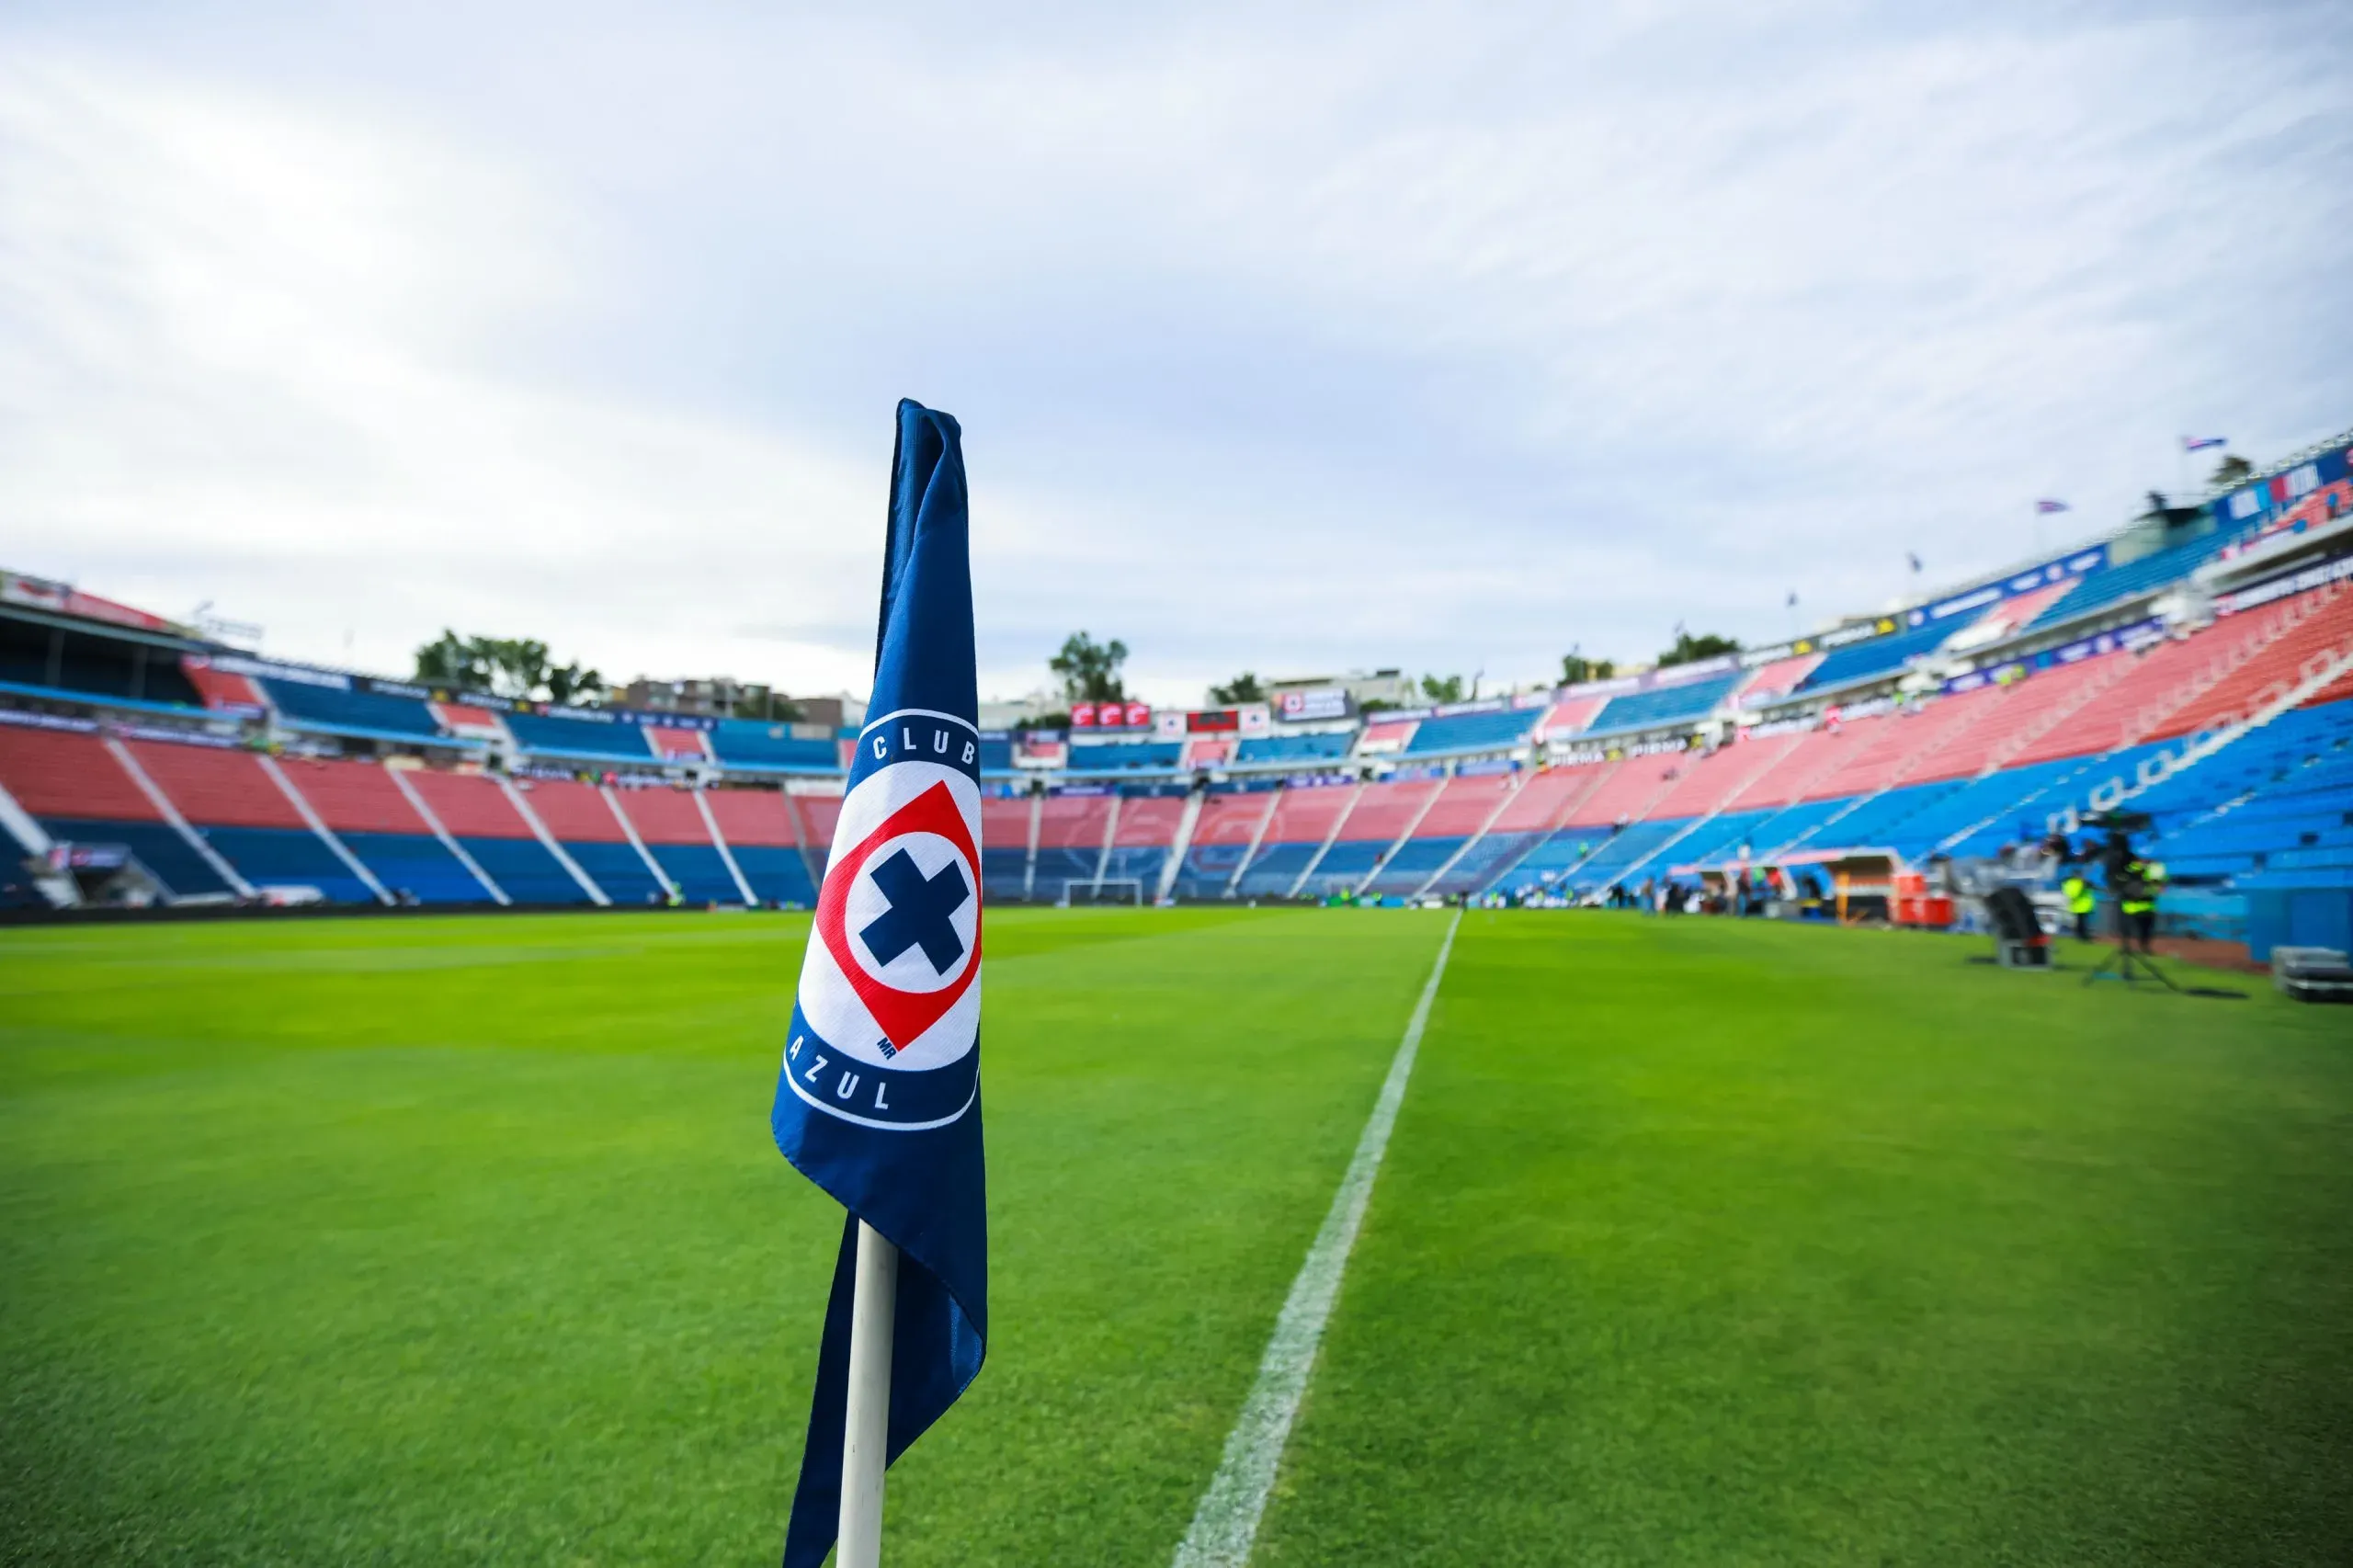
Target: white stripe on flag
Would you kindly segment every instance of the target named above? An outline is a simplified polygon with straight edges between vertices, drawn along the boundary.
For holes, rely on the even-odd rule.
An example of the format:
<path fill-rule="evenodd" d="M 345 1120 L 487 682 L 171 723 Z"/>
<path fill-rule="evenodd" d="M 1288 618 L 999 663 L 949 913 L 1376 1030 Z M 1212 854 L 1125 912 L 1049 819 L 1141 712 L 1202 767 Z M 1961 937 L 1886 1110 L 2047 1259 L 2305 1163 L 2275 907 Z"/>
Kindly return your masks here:
<path fill-rule="evenodd" d="M 1456 911 L 1348 1166 L 1277 1320 L 1256 1378 L 1224 1448 L 1221 1462 L 1174 1557 L 1174 1568 L 1242 1568 L 1247 1562 L 1307 1381 L 1399 1109 L 1461 915 Z"/>

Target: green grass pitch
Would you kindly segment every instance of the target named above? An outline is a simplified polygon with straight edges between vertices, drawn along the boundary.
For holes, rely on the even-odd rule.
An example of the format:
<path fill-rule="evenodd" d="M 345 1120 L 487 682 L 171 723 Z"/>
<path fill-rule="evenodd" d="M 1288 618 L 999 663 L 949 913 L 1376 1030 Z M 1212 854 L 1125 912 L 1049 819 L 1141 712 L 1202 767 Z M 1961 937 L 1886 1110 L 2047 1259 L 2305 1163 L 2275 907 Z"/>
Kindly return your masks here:
<path fill-rule="evenodd" d="M 2248 1002 L 2178 999 L 1967 965 L 1961 939 L 1633 915 L 1469 913 L 1259 1541 L 1261 1564 L 2342 1562 L 2353 1546 L 2353 1027 L 2243 981 Z M 775 1560 L 796 1464 L 838 1212 L 775 1155 L 765 1121 L 805 918 L 618 914 L 6 930 L 0 951 L 0 1562 L 749 1564 Z M 892 1564 L 1165 1564 L 1184 1530 L 1450 917 L 1435 912 L 1108 911 L 993 915 L 983 1044 L 993 1252 L 991 1358 L 973 1391 L 892 1474 L 885 1552 Z"/>

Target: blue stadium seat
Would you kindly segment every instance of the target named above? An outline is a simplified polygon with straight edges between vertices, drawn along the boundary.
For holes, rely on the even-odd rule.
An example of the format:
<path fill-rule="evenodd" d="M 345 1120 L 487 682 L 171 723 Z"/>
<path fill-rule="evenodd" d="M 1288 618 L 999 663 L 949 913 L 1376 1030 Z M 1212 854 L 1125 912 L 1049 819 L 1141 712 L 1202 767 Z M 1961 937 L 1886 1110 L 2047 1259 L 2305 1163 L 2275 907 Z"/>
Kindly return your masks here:
<path fill-rule="evenodd" d="M 423 903 L 491 903 L 490 895 L 468 869 L 436 838 L 428 835 L 344 831 L 337 835 L 389 890 L 408 892 Z"/>
<path fill-rule="evenodd" d="M 592 842 L 562 840 L 563 848 L 616 904 L 642 904 L 653 903 L 663 891 L 634 846 L 625 842 Z"/>
<path fill-rule="evenodd" d="M 993 897 L 1019 897 L 1023 892 L 1027 877 L 1029 856 L 1027 846 L 983 846 L 983 878 L 985 893 Z"/>
<path fill-rule="evenodd" d="M 1069 767 L 1073 772 L 1086 773 L 1174 768 L 1179 764 L 1184 743 L 1133 740 L 1084 743 L 1074 740 L 1069 748 Z"/>
<path fill-rule="evenodd" d="M 1246 764 L 1279 762 L 1303 763 L 1340 759 L 1347 756 L 1356 737 L 1352 732 L 1253 736 L 1241 740 L 1235 761 Z"/>
<path fill-rule="evenodd" d="M 2091 613 L 2116 603 L 2181 579 L 2221 550 L 2229 536 L 2219 532 L 2166 548 L 2139 560 L 2086 574 L 2075 588 L 2050 606 L 2035 621 L 2040 626 L 2051 626 L 2075 616 Z"/>
<path fill-rule="evenodd" d="M 491 838 L 459 835 L 458 842 L 514 902 L 521 903 L 585 903 L 591 902 L 588 894 L 536 838 Z"/>
<path fill-rule="evenodd" d="M 392 695 L 314 686 L 290 680 L 264 680 L 259 683 L 282 716 L 296 726 L 438 739 L 442 732 L 423 700 Z"/>
<path fill-rule="evenodd" d="M 813 908 L 817 893 L 801 853 L 795 847 L 777 846 L 735 846 L 733 854 L 755 892 L 764 902 L 778 903 L 797 903 L 805 908 Z"/>
<path fill-rule="evenodd" d="M 671 880 L 677 884 L 682 896 L 689 902 L 741 904 L 744 897 L 715 846 L 709 845 L 660 844 L 648 842 L 646 847 Z"/>
<path fill-rule="evenodd" d="M 1420 722 L 1404 750 L 1405 756 L 1448 755 L 1469 751 L 1508 748 L 1521 741 L 1545 710 L 1539 708 L 1432 717 Z"/>
<path fill-rule="evenodd" d="M 1960 629 L 1950 624 L 1933 622 L 1925 626 L 1870 639 L 1830 652 L 1797 688 L 1801 692 L 1823 691 L 1859 680 L 1899 673 L 1911 658 L 1933 652 Z"/>
<path fill-rule="evenodd" d="M 748 720 L 722 719 L 710 733 L 714 752 L 722 765 L 742 768 L 807 772 L 839 772 L 839 749 L 835 738 L 794 738 L 788 724 L 769 724 Z"/>
<path fill-rule="evenodd" d="M 622 761 L 652 765 L 655 760 L 642 728 L 632 723 L 509 712 L 502 717 L 522 749 L 532 755 L 563 760 Z"/>
<path fill-rule="evenodd" d="M 375 896 L 317 835 L 306 829 L 262 828 L 213 826 L 198 829 L 209 845 L 255 886 L 316 886 L 327 900 L 337 903 L 375 903 Z"/>
<path fill-rule="evenodd" d="M 1718 676 L 1615 698 L 1606 704 L 1586 730 L 1589 734 L 1700 719 L 1711 711 L 1743 678 L 1744 672 L 1733 672 Z"/>

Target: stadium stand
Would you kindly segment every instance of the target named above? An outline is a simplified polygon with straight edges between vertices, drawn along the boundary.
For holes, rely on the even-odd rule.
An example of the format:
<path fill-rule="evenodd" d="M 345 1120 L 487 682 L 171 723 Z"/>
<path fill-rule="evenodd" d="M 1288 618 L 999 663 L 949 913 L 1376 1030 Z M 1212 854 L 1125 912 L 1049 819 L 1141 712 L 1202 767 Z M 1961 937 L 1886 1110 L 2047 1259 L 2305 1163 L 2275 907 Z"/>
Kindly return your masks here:
<path fill-rule="evenodd" d="M 1925 626 L 1870 638 L 1827 653 L 1797 689 L 1802 693 L 1825 692 L 1868 680 L 1901 673 L 1912 660 L 1934 652 L 1960 628 L 1934 622 Z"/>
<path fill-rule="evenodd" d="M 768 724 L 736 719 L 722 719 L 710 733 L 713 752 L 722 764 L 740 769 L 781 772 L 837 773 L 840 769 L 838 747 L 833 737 L 796 738 L 790 724 Z"/>
<path fill-rule="evenodd" d="M 985 893 L 995 898 L 1020 898 L 1026 896 L 1029 883 L 1030 843 L 1033 821 L 1038 809 L 1034 798 L 1026 794 L 1017 797 L 988 796 L 983 799 L 983 878 Z"/>
<path fill-rule="evenodd" d="M 1396 846 L 1365 883 L 1366 891 L 1377 893 L 1415 894 L 1455 862 L 1461 853 L 1509 801 L 1519 780 L 1516 774 L 1461 775 L 1447 779 L 1412 824 L 1410 836 Z"/>
<path fill-rule="evenodd" d="M 331 734 L 424 742 L 447 741 L 425 700 L 281 679 L 264 679 L 259 682 L 281 720 L 296 728 Z"/>
<path fill-rule="evenodd" d="M 1347 756 L 1356 738 L 1353 733 L 1344 732 L 1245 737 L 1240 743 L 1235 761 L 1244 766 L 1257 764 L 1310 764 L 1321 761 L 1335 761 Z"/>
<path fill-rule="evenodd" d="M 1047 796 L 1040 803 L 1034 873 L 1029 881 L 1030 896 L 1049 903 L 1060 899 L 1067 882 L 1096 881 L 1119 797 L 1107 793 Z"/>
<path fill-rule="evenodd" d="M 281 771 L 324 824 L 396 896 L 404 892 L 423 903 L 489 903 L 489 892 L 431 829 L 386 768 L 372 762 L 289 757 L 279 762 Z"/>
<path fill-rule="evenodd" d="M 259 757 L 250 752 L 174 743 L 134 740 L 125 744 L 131 758 L 210 846 L 256 888 L 315 888 L 331 902 L 373 902 L 375 894 L 306 823 L 295 805 L 265 771 Z"/>
<path fill-rule="evenodd" d="M 594 785 L 574 780 L 532 779 L 517 783 L 525 804 L 589 877 L 617 903 L 642 904 L 658 902 L 667 890 L 631 838 L 607 793 Z"/>
<path fill-rule="evenodd" d="M 816 892 L 790 798 L 776 789 L 722 789 L 707 791 L 701 798 L 756 897 L 766 903 L 814 907 Z"/>
<path fill-rule="evenodd" d="M 227 897 L 232 888 L 142 790 L 96 732 L 73 732 L 0 724 L 0 784 L 51 838 L 70 843 L 121 844 L 176 897 Z"/>
<path fill-rule="evenodd" d="M 1142 884 L 1142 896 L 1148 901 L 1154 894 L 1187 804 L 1182 793 L 1148 796 L 1132 796 L 1123 800 L 1112 837 L 1110 854 L 1104 863 L 1103 875 L 1106 879 L 1133 879 Z"/>
<path fill-rule="evenodd" d="M 1220 898 L 1233 886 L 1282 795 L 1277 790 L 1211 790 L 1202 801 L 1200 812 L 1174 885 L 1176 895 L 1189 900 Z"/>
<path fill-rule="evenodd" d="M 2039 618 L 2048 625 L 2098 613 L 2167 586 L 2184 577 L 2219 551 L 2226 541 L 2221 535 L 2209 535 L 2172 545 L 2134 561 L 2086 574 Z"/>
<path fill-rule="evenodd" d="M 1074 741 L 1070 744 L 1068 767 L 1072 772 L 1085 774 L 1175 768 L 1180 764 L 1184 743 L 1150 740 Z"/>
<path fill-rule="evenodd" d="M 1740 673 L 1733 672 L 1612 698 L 1588 727 L 1591 733 L 1640 730 L 1703 719 L 1741 682 Z"/>
<path fill-rule="evenodd" d="M 1297 891 L 1311 895 L 1351 892 L 1367 883 L 1384 862 L 1392 848 L 1409 833 L 1439 792 L 1443 781 L 1435 778 L 1369 783 L 1358 790 L 1321 856 L 1312 861 Z"/>
<path fill-rule="evenodd" d="M 696 903 L 741 903 L 748 902 L 715 838 L 694 790 L 668 786 L 615 790 L 608 798 L 621 808 L 643 846 L 685 899 Z M 699 731 L 673 732 L 699 735 Z"/>
<path fill-rule="evenodd" d="M 1256 851 L 1242 872 L 1236 890 L 1243 896 L 1284 896 L 1306 874 L 1353 804 L 1358 785 L 1322 785 L 1283 790 L 1279 795 Z"/>
<path fill-rule="evenodd" d="M 527 755 L 557 761 L 651 764 L 654 756 L 646 737 L 649 726 L 620 723 L 605 718 L 564 717 L 562 710 L 545 715 L 518 712 L 505 714 L 505 724 Z"/>
<path fill-rule="evenodd" d="M 594 902 L 589 892 L 540 840 L 530 825 L 517 811 L 498 781 L 483 775 L 417 768 L 402 778 L 446 832 L 512 900 L 519 903 L 577 903 Z"/>
<path fill-rule="evenodd" d="M 993 779 L 1091 778 L 1097 788 L 985 798 L 982 876 L 992 897 L 1050 900 L 1101 878 L 1190 899 L 1593 890 L 1742 859 L 1984 855 L 2119 803 L 2151 812 L 2162 850 L 2205 896 L 2353 884 L 2353 560 L 2334 530 L 2353 492 L 2334 448 L 2313 467 L 2309 452 L 2222 499 L 2140 518 L 2103 544 L 2121 563 L 2077 551 L 1970 582 L 1894 616 L 1924 624 L 1741 669 L 1676 670 L 1644 690 L 1533 692 L 1501 703 L 1279 735 L 983 735 L 979 761 Z M 310 887 L 338 902 L 644 903 L 672 885 L 694 901 L 813 903 L 837 814 L 841 734 L 729 718 L 706 730 L 611 713 L 524 712 L 342 685 L 153 630 L 56 631 L 0 609 L 0 783 L 25 814 L 0 812 L 22 835 L 125 846 L 176 899 Z M 458 744 L 530 775 L 694 765 L 704 790 L 551 777 L 512 779 L 420 763 Z M 817 793 L 779 793 L 783 775 L 820 781 Z"/>
<path fill-rule="evenodd" d="M 1422 721 L 1404 748 L 1404 756 L 1418 757 L 1447 756 L 1507 749 L 1524 741 L 1541 711 L 1534 709 L 1507 709 L 1495 711 L 1434 716 Z"/>

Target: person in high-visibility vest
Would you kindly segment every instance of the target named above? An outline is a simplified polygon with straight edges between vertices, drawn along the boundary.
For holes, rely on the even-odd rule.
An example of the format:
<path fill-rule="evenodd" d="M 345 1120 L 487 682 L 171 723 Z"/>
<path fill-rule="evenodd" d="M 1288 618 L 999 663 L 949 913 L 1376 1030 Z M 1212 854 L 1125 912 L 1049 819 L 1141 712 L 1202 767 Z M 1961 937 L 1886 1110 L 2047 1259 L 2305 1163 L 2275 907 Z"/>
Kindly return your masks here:
<path fill-rule="evenodd" d="M 2129 951 L 2137 935 L 2141 953 L 2152 956 L 2156 902 L 2167 878 L 2163 863 L 2136 858 L 2126 864 L 2116 889 L 2122 918 L 2122 946 Z"/>
<path fill-rule="evenodd" d="M 2093 917 L 2097 903 L 2097 895 L 2090 883 L 2079 869 L 2071 871 L 2062 884 L 2062 890 L 2074 922 L 2075 938 L 2080 941 L 2090 941 L 2093 937 Z"/>

